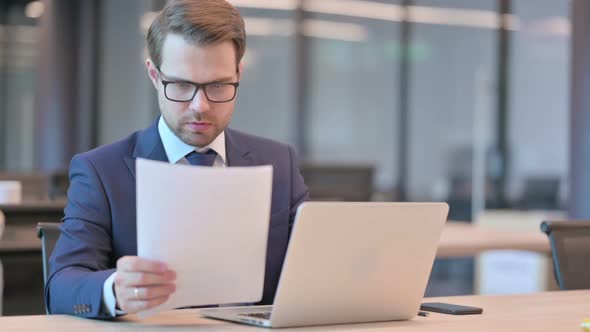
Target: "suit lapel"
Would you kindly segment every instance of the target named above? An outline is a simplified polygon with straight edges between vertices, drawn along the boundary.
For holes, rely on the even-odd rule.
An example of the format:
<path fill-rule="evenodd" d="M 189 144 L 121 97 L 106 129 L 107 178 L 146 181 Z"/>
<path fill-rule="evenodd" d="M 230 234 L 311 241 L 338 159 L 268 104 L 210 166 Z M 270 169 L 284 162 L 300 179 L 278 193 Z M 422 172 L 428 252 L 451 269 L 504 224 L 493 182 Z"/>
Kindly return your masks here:
<path fill-rule="evenodd" d="M 161 140 L 157 127 L 158 121 L 156 121 L 152 126 L 138 133 L 136 144 L 131 157 L 125 157 L 124 160 L 131 173 L 132 173 L 135 178 L 135 162 L 137 158 L 141 158 L 159 161 L 168 162 L 168 159 Z"/>
<path fill-rule="evenodd" d="M 239 134 L 232 129 L 226 128 L 225 133 L 226 139 L 226 143 L 227 165 L 230 167 L 239 167 L 254 166 L 255 162 L 251 153 L 246 143 L 243 139 L 239 139 Z"/>
<path fill-rule="evenodd" d="M 125 157 L 125 163 L 135 178 L 135 159 L 141 158 L 159 161 L 169 162 L 161 140 L 157 127 L 157 120 L 154 125 L 138 133 L 137 142 L 131 157 Z M 226 127 L 225 133 L 226 137 L 226 153 L 228 167 L 241 167 L 254 166 L 255 162 L 246 143 L 243 139 L 239 139 L 239 133 Z"/>

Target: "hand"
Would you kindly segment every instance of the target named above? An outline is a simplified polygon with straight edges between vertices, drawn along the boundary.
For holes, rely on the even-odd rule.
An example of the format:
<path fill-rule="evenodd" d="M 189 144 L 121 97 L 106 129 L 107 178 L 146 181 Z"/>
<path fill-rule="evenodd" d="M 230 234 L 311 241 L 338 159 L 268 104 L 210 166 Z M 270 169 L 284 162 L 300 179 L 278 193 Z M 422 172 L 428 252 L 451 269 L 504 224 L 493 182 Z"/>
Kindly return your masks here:
<path fill-rule="evenodd" d="M 134 256 L 126 256 L 121 258 L 117 262 L 117 272 L 114 282 L 114 291 L 118 308 L 128 313 L 134 313 L 155 307 L 165 302 L 176 289 L 175 283 L 176 273 L 168 268 L 165 263 L 163 263 Z"/>

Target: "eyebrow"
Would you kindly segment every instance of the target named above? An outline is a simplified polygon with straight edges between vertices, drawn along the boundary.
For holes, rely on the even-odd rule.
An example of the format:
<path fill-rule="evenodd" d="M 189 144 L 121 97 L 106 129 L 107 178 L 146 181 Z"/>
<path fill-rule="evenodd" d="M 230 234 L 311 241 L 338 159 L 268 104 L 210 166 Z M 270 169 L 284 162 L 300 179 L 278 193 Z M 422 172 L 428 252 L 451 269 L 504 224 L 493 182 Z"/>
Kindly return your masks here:
<path fill-rule="evenodd" d="M 222 83 L 233 81 L 233 76 L 222 77 L 217 79 L 201 83 L 197 83 L 192 81 L 177 77 L 173 76 L 170 76 L 166 75 L 160 71 L 161 74 L 168 80 L 174 82 L 184 83 L 201 84 Z"/>

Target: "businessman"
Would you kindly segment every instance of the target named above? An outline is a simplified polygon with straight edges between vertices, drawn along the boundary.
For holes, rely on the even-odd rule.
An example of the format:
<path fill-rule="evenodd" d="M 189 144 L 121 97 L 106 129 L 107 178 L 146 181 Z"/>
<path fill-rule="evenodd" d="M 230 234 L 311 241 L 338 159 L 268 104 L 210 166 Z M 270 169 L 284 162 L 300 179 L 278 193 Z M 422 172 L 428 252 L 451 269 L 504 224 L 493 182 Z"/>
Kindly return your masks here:
<path fill-rule="evenodd" d="M 271 208 L 264 287 L 262 304 L 272 304 L 296 209 L 308 196 L 293 149 L 286 145 L 229 129 L 243 67 L 241 60 L 244 54 L 246 37 L 243 19 L 238 11 L 224 0 L 171 0 L 155 20 L 148 31 L 147 42 L 149 57 L 146 61 L 147 72 L 156 90 L 161 116 L 152 126 L 119 141 L 75 156 L 70 164 L 70 185 L 61 234 L 50 260 L 50 274 L 45 291 L 46 304 L 50 313 L 71 314 L 92 318 L 108 318 L 149 309 L 166 301 L 175 290 L 175 273 L 166 264 L 137 257 L 136 222 L 135 162 L 137 158 L 218 167 L 272 165 L 274 169 Z"/>

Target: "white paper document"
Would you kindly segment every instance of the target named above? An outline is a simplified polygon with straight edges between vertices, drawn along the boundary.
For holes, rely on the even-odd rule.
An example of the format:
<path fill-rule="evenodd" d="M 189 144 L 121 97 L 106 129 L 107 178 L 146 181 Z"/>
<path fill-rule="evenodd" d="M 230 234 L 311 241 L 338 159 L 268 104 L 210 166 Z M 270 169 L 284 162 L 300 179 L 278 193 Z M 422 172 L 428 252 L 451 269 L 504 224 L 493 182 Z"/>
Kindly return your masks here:
<path fill-rule="evenodd" d="M 231 303 L 257 302 L 261 300 L 263 290 L 268 228 L 270 216 L 272 183 L 272 166 L 240 167 L 222 168 L 180 165 L 142 159 L 137 159 L 136 164 L 137 188 L 137 236 L 138 256 L 167 263 L 177 274 L 176 291 L 167 302 L 156 308 L 140 313 L 140 317 L 146 317 L 156 312 L 179 307 Z"/>

